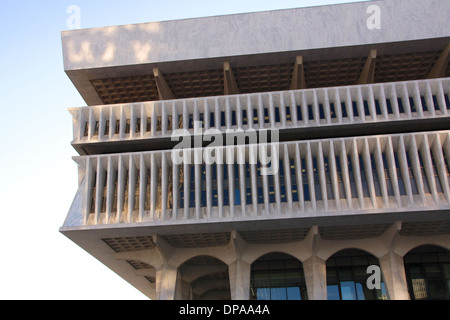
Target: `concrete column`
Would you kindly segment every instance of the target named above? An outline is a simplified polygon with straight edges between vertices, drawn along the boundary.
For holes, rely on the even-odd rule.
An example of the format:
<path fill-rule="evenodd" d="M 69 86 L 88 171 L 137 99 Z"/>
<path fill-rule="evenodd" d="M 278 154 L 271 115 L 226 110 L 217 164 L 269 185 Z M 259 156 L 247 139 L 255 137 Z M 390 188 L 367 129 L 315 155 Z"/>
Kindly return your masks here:
<path fill-rule="evenodd" d="M 167 264 L 163 264 L 156 272 L 156 295 L 158 300 L 174 300 L 175 298 L 178 272 L 177 268 L 171 265 Z"/>
<path fill-rule="evenodd" d="M 391 251 L 379 259 L 380 266 L 383 274 L 384 280 L 389 296 L 390 300 L 408 300 L 410 299 L 407 286 L 405 270 L 404 266 L 403 257 Z"/>
<path fill-rule="evenodd" d="M 303 267 L 306 283 L 308 295 L 308 300 L 327 300 L 326 267 L 326 261 L 316 256 L 313 256 L 303 262 Z"/>
<path fill-rule="evenodd" d="M 231 300 L 250 300 L 250 281 L 251 265 L 248 263 L 240 259 L 238 259 L 229 265 L 229 275 L 231 295 Z"/>

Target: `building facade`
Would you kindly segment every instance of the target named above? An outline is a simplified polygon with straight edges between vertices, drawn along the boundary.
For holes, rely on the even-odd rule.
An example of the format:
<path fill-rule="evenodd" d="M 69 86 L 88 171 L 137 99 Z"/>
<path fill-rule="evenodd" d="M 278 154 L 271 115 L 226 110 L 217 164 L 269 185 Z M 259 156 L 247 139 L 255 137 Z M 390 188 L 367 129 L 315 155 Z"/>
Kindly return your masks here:
<path fill-rule="evenodd" d="M 61 232 L 151 299 L 393 299 L 450 299 L 450 3 L 446 0 L 382 0 L 340 5 L 282 10 L 62 32 L 65 71 L 88 105 L 69 109 L 73 117 L 73 146 L 78 152 L 79 187 Z"/>

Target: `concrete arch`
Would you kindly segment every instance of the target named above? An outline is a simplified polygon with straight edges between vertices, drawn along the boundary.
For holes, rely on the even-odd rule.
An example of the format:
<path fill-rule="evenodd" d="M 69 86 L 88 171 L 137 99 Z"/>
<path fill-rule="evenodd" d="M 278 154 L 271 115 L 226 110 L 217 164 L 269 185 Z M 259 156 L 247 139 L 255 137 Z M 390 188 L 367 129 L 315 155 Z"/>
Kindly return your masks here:
<path fill-rule="evenodd" d="M 416 249 L 423 247 L 434 247 L 445 250 L 450 251 L 450 244 L 447 244 L 447 246 L 443 245 L 445 244 L 426 243 L 425 244 L 419 245 L 414 247 L 405 254 L 405 256 L 409 253 Z"/>
<path fill-rule="evenodd" d="M 228 269 L 228 265 L 222 260 L 210 255 L 196 255 L 183 262 L 178 268 L 179 275 L 178 276 L 177 282 L 179 289 L 178 294 L 178 298 L 200 300 L 205 298 L 207 294 L 218 295 L 229 299 L 231 294 L 230 289 L 230 283 Z M 188 263 L 194 260 L 197 259 L 199 260 L 192 264 Z M 206 260 L 202 262 L 202 258 L 206 258 Z M 223 276 L 225 272 L 227 275 Z"/>
<path fill-rule="evenodd" d="M 357 242 L 351 241 L 353 242 L 344 242 L 340 243 L 340 242 L 333 241 L 330 245 L 326 244 L 325 246 L 321 245 L 317 255 L 321 258 L 326 261 L 335 254 L 345 250 L 360 250 L 372 255 L 378 259 L 380 258 L 380 251 L 381 247 L 378 243 L 363 241 Z"/>
<path fill-rule="evenodd" d="M 200 256 L 209 256 L 215 258 L 219 260 L 227 265 L 231 264 L 232 262 L 236 260 L 236 253 L 233 247 L 226 245 L 227 246 L 214 247 L 192 248 L 177 248 L 170 258 L 169 263 L 174 266 L 179 267 L 187 261 L 193 258 Z"/>
<path fill-rule="evenodd" d="M 270 253 L 274 252 L 278 252 L 287 254 L 297 259 L 302 262 L 309 258 L 312 255 L 311 244 L 304 240 L 296 242 L 285 243 L 281 246 L 278 244 L 270 244 L 252 245 L 248 245 L 243 253 L 241 258 L 248 263 L 251 264 L 258 259 L 263 256 Z"/>
<path fill-rule="evenodd" d="M 362 249 L 358 248 L 355 246 L 356 247 L 351 247 L 342 249 L 336 252 L 329 256 L 327 260 L 336 255 L 342 252 L 347 251 L 360 251 L 367 254 L 372 255 L 374 258 L 379 259 L 376 255 L 367 250 Z"/>
<path fill-rule="evenodd" d="M 303 263 L 300 259 L 288 251 L 291 251 L 289 250 L 279 250 L 280 248 L 276 249 L 278 250 L 266 250 L 268 251 L 260 255 L 251 262 L 250 264 L 252 264 L 258 260 L 268 255 L 273 254 L 284 254 L 289 256 L 297 260 L 301 263 Z"/>
<path fill-rule="evenodd" d="M 413 237 L 399 237 L 394 246 L 394 250 L 398 255 L 402 256 L 402 257 L 415 248 L 426 245 L 437 246 L 450 250 L 450 235 L 441 235 L 437 236 L 433 236 Z"/>

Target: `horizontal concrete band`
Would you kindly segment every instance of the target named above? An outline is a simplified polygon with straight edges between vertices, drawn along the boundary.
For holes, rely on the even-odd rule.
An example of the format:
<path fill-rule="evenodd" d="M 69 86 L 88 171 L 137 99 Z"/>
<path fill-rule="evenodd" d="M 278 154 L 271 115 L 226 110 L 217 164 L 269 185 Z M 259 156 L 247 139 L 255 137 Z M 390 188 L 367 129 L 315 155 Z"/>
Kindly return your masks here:
<path fill-rule="evenodd" d="M 386 0 L 362 2 L 342 5 L 324 6 L 201 18 L 79 30 L 66 31 L 62 33 L 65 71 L 154 63 L 267 53 L 350 46 L 446 37 L 450 34 L 449 18 L 450 4 L 447 0 L 428 0 L 426 7 L 420 0 Z"/>
<path fill-rule="evenodd" d="M 438 79 L 314 89 L 261 93 L 163 101 L 75 108 L 69 109 L 73 116 L 73 146 L 83 154 L 88 150 L 95 152 L 99 144 L 110 143 L 107 148 L 112 151 L 111 143 L 133 141 L 133 148 L 138 148 L 139 143 L 164 139 L 170 139 L 172 135 L 209 135 L 230 133 L 229 130 L 243 131 L 276 129 L 281 131 L 289 129 L 291 134 L 296 129 L 303 129 L 302 136 L 306 130 L 317 131 L 318 127 L 330 128 L 334 126 L 372 124 L 387 126 L 398 121 L 417 120 L 433 120 L 444 119 L 450 115 L 450 78 Z M 164 145 L 158 144 L 159 148 L 164 150 Z"/>
<path fill-rule="evenodd" d="M 361 137 L 261 145 L 219 148 L 215 151 L 217 163 L 205 163 L 204 149 L 181 150 L 181 163 L 172 162 L 172 152 L 145 152 L 126 154 L 76 157 L 79 167 L 80 186 L 64 227 L 105 224 L 155 222 L 162 225 L 174 225 L 191 221 L 199 223 L 210 221 L 223 222 L 294 217 L 340 216 L 364 212 L 376 213 L 424 210 L 441 210 L 449 208 L 450 200 L 449 172 L 450 146 L 450 130 L 440 132 Z M 264 154 L 270 158 L 273 171 L 264 176 Z"/>

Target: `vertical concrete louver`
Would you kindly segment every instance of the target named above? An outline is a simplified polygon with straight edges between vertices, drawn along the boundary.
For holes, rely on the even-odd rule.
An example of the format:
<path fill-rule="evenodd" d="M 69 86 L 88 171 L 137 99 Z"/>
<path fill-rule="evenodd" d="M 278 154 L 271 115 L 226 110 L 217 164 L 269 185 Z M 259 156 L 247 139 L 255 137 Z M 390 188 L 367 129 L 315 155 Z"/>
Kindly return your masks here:
<path fill-rule="evenodd" d="M 379 123 L 391 121 L 432 119 L 438 117 L 448 117 L 450 112 L 448 108 L 450 80 L 439 79 L 354 86 L 325 88 L 239 95 L 188 99 L 76 108 L 70 108 L 73 118 L 73 146 L 82 145 L 91 143 L 152 138 L 169 138 L 177 130 L 186 130 L 190 134 L 209 134 L 206 130 L 213 129 L 226 133 L 226 129 L 240 129 L 245 130 L 310 128 L 317 126 L 325 126 Z M 194 125 L 196 121 L 200 124 L 199 131 L 195 131 Z"/>
<path fill-rule="evenodd" d="M 223 154 L 220 163 L 207 164 L 203 159 L 203 149 L 181 151 L 183 157 L 190 157 L 183 165 L 172 162 L 172 151 L 76 157 L 82 172 L 80 192 L 83 196 L 83 220 L 70 226 L 85 225 L 161 221 L 169 224 L 188 221 L 218 219 L 235 220 L 288 218 L 292 216 L 309 217 L 318 215 L 351 214 L 358 211 L 421 210 L 450 206 L 449 180 L 450 136 L 448 131 L 441 132 L 331 139 L 327 141 L 317 140 L 276 144 L 275 150 L 279 156 L 272 161 L 277 162 L 278 170 L 274 176 L 261 175 L 260 149 L 265 146 L 239 146 L 215 149 L 216 154 Z M 224 192 L 227 199 L 224 203 Z"/>

